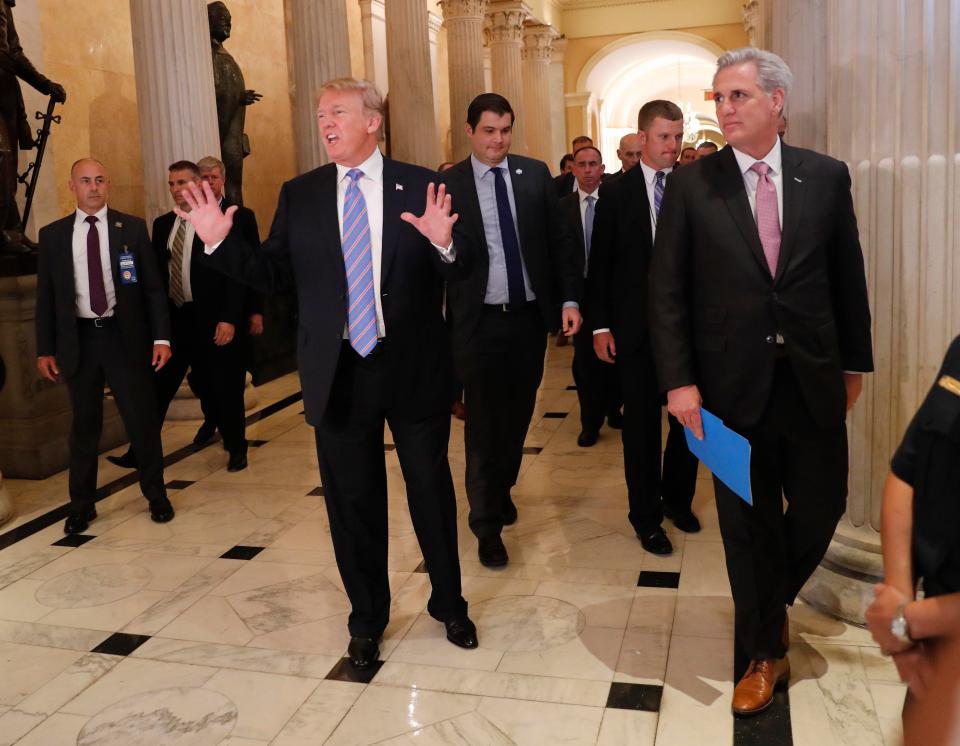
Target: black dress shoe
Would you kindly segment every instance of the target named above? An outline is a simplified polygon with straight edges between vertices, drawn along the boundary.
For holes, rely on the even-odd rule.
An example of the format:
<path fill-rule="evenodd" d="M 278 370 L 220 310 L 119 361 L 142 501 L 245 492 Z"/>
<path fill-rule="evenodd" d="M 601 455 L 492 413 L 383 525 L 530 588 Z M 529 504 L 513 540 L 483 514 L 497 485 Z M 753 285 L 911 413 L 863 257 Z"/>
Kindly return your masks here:
<path fill-rule="evenodd" d="M 598 442 L 598 433 L 584 430 L 585 431 L 581 431 L 577 439 L 577 445 L 581 447 L 592 447 Z"/>
<path fill-rule="evenodd" d="M 512 525 L 516 523 L 518 516 L 518 512 L 516 507 L 512 500 L 508 497 L 506 505 L 503 509 L 501 519 L 504 526 Z"/>
<path fill-rule="evenodd" d="M 230 454 L 229 461 L 227 467 L 227 472 L 237 472 L 247 468 L 248 464 L 246 450 L 242 451 L 238 451 Z"/>
<path fill-rule="evenodd" d="M 613 429 L 622 429 L 623 425 L 623 415 L 617 411 L 616 413 L 609 415 L 607 419 L 608 426 Z"/>
<path fill-rule="evenodd" d="M 108 455 L 106 458 L 111 463 L 122 468 L 133 469 L 138 469 L 138 464 L 132 449 L 128 449 L 125 453 L 119 456 Z"/>
<path fill-rule="evenodd" d="M 204 420 L 204 421 L 198 430 L 193 440 L 194 445 L 202 445 L 207 443 L 215 436 L 216 430 L 216 424 L 208 420 Z"/>
<path fill-rule="evenodd" d="M 508 555 L 502 540 L 499 536 L 479 538 L 478 555 L 479 560 L 485 567 L 500 567 L 505 566 L 508 562 Z"/>
<path fill-rule="evenodd" d="M 347 653 L 351 663 L 356 669 L 366 669 L 378 659 L 380 653 L 377 640 L 372 638 L 358 637 L 352 637 L 348 646 Z"/>
<path fill-rule="evenodd" d="M 476 628 L 474 624 L 467 616 L 463 618 L 445 623 L 447 639 L 454 644 L 462 648 L 473 649 L 478 647 L 478 642 Z"/>
<path fill-rule="evenodd" d="M 691 510 L 675 511 L 664 505 L 663 511 L 665 516 L 671 520 L 678 529 L 686 533 L 697 533 L 702 529 L 699 520 Z"/>
<path fill-rule="evenodd" d="M 662 528 L 658 526 L 653 531 L 642 534 L 637 531 L 637 535 L 640 540 L 642 547 L 648 552 L 659 555 L 668 555 L 672 553 L 673 549 L 672 544 Z"/>
<path fill-rule="evenodd" d="M 77 514 L 72 514 L 67 517 L 64 526 L 64 534 L 77 534 L 81 533 L 87 529 L 90 521 L 94 520 L 97 516 L 95 508 L 91 505 L 87 510 Z"/>
<path fill-rule="evenodd" d="M 149 501 L 151 520 L 157 523 L 164 523 L 168 522 L 174 518 L 175 514 L 173 507 L 167 498 L 160 498 Z"/>

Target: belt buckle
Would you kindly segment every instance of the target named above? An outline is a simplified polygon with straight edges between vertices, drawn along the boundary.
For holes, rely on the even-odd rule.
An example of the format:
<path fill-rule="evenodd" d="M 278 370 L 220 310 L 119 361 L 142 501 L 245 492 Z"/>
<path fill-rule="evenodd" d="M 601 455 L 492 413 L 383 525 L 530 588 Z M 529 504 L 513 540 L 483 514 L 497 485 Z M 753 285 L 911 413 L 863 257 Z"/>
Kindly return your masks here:
<path fill-rule="evenodd" d="M 510 304 L 509 302 L 507 303 L 500 304 L 500 310 L 505 313 L 509 312 L 511 311 Z"/>
<path fill-rule="evenodd" d="M 94 325 L 97 328 L 103 328 L 104 324 L 104 318 L 102 317 L 97 317 L 93 319 Z"/>

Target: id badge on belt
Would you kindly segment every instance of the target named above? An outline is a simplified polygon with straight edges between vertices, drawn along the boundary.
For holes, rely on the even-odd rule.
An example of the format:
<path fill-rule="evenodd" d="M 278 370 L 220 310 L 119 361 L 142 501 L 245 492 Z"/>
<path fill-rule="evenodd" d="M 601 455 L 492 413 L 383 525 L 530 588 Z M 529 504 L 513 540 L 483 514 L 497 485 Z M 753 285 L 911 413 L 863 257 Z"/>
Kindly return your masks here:
<path fill-rule="evenodd" d="M 119 256 L 119 268 L 120 279 L 122 284 L 134 284 L 138 282 L 136 266 L 133 254 L 124 245 L 124 250 Z"/>

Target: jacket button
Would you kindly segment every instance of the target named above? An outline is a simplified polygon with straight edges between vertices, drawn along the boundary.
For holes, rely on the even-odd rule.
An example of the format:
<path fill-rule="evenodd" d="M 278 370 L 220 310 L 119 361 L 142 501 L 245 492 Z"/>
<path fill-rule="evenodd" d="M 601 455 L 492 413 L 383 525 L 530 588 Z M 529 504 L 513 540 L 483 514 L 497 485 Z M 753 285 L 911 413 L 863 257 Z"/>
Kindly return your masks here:
<path fill-rule="evenodd" d="M 770 335 L 769 335 L 765 338 L 765 342 L 768 344 L 772 344 L 776 341 L 775 340 L 774 336 Z"/>

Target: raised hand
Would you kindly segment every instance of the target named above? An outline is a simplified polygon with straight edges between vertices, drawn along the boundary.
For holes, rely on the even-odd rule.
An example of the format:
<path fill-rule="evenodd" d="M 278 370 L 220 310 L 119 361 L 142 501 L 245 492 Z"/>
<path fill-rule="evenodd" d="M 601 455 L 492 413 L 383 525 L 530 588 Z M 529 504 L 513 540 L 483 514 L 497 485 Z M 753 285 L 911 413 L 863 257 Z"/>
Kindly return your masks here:
<path fill-rule="evenodd" d="M 451 214 L 452 199 L 450 195 L 446 194 L 445 184 L 441 184 L 436 191 L 433 181 L 427 186 L 425 211 L 422 216 L 417 216 L 410 212 L 401 213 L 401 219 L 411 224 L 434 245 L 446 248 L 451 245 L 453 226 L 458 218 L 458 214 Z"/>
<path fill-rule="evenodd" d="M 226 238 L 233 224 L 233 216 L 238 206 L 229 206 L 225 212 L 220 211 L 220 206 L 207 182 L 201 182 L 199 186 L 193 182 L 181 193 L 191 209 L 185 212 L 176 206 L 173 211 L 182 219 L 189 221 L 194 227 L 196 235 L 208 246 L 218 244 Z"/>

